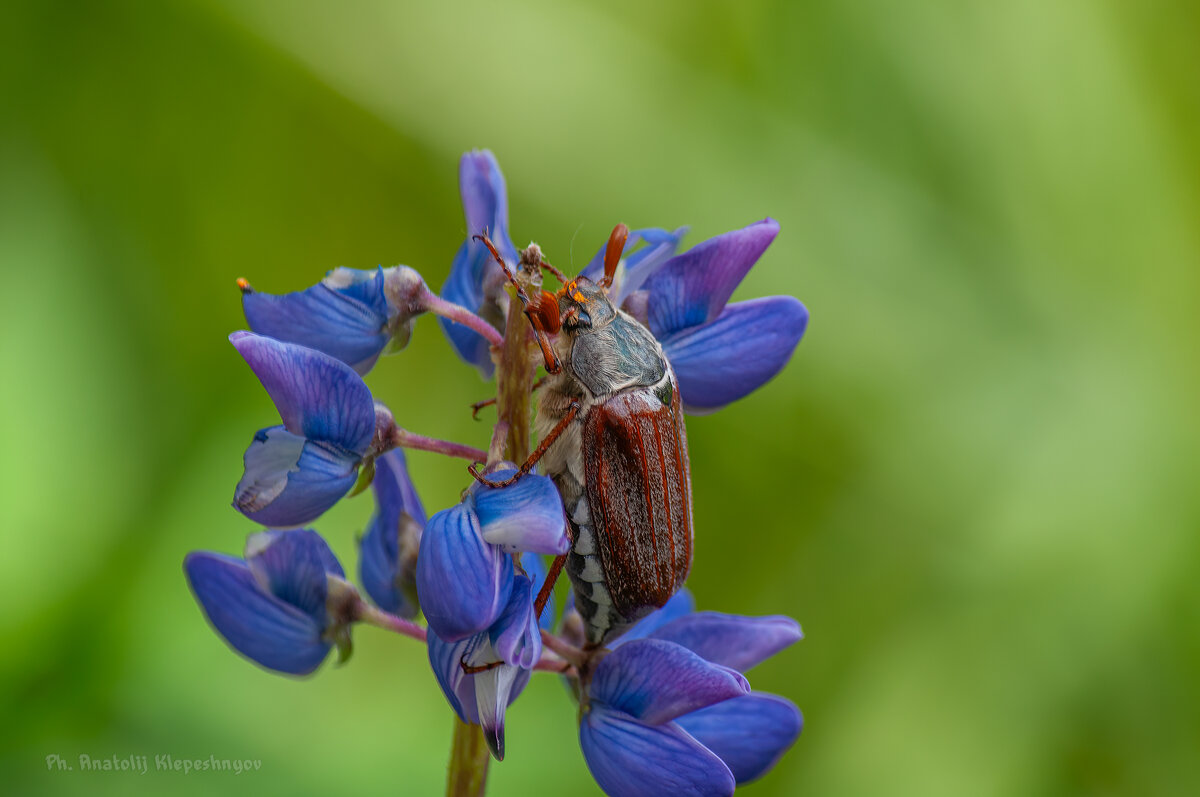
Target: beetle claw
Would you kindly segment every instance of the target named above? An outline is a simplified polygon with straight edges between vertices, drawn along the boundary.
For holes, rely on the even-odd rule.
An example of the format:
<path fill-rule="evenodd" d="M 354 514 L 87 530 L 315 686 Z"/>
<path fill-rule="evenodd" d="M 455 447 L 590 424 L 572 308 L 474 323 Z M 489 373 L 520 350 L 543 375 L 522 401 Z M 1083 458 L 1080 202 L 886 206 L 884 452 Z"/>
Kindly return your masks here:
<path fill-rule="evenodd" d="M 475 674 L 493 669 L 503 664 L 503 661 L 496 661 L 483 665 L 468 665 L 465 654 L 460 660 L 460 666 L 465 673 L 470 674 Z"/>
<path fill-rule="evenodd" d="M 497 404 L 497 398 L 494 397 L 489 399 L 483 400 L 476 402 L 471 405 L 472 411 L 472 418 L 475 420 L 479 420 L 478 416 L 478 412 L 485 407 Z"/>
<path fill-rule="evenodd" d="M 510 478 L 498 481 L 490 479 L 479 472 L 478 465 L 481 464 L 476 462 L 469 465 L 468 470 L 471 475 L 480 483 L 486 486 L 494 488 L 503 488 L 509 486 L 517 481 L 527 471 L 519 470 Z"/>

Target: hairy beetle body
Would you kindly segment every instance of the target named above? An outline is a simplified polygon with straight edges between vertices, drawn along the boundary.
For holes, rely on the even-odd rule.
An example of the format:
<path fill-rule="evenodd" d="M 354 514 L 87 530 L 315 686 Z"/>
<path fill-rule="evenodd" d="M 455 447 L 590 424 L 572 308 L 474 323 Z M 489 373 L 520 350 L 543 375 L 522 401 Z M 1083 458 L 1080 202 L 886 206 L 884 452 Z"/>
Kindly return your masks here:
<path fill-rule="evenodd" d="M 584 298 L 583 306 L 591 309 L 592 325 L 572 329 L 567 323 L 555 346 L 564 370 L 543 387 L 538 399 L 537 432 L 544 437 L 559 423 L 573 403 L 579 403 L 576 416 L 542 458 L 542 468 L 559 486 L 574 536 L 567 567 L 590 646 L 599 646 L 666 601 L 681 587 L 690 569 L 693 536 L 690 479 L 683 413 L 674 373 L 653 335 L 629 315 L 613 308 L 603 294 Z M 564 315 L 579 302 L 579 291 L 564 291 Z M 594 327 L 594 317 L 612 311 L 612 316 L 601 328 Z"/>

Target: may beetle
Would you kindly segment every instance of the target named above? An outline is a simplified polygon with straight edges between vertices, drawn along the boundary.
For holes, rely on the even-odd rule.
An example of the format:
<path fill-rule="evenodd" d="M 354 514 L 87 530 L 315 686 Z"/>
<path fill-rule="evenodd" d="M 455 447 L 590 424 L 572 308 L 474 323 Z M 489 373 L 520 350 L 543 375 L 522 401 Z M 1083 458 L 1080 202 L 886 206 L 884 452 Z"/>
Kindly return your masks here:
<path fill-rule="evenodd" d="M 479 236 L 516 287 L 541 348 L 549 378 L 540 389 L 535 424 L 541 443 L 515 476 L 503 482 L 491 482 L 472 468 L 475 478 L 500 487 L 529 472 L 540 459 L 543 472 L 554 480 L 562 496 L 572 534 L 572 549 L 566 556 L 566 569 L 574 587 L 576 605 L 585 622 L 587 647 L 597 648 L 667 601 L 684 583 L 691 565 L 693 540 L 692 505 L 686 433 L 677 379 L 659 343 L 644 325 L 614 305 L 607 295 L 629 232 L 623 223 L 615 228 L 606 247 L 604 277 L 597 283 L 581 276 L 569 281 L 541 259 L 533 246 L 534 265 L 552 271 L 564 283 L 556 295 L 545 291 L 532 299 L 524 292 L 486 235 Z"/>

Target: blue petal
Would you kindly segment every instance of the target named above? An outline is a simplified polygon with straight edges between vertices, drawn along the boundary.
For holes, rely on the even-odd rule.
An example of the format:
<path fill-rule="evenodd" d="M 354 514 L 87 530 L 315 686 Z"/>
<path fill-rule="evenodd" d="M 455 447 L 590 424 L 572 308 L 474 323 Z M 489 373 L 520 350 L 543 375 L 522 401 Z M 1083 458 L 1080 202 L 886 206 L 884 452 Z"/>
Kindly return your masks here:
<path fill-rule="evenodd" d="M 460 664 L 472 651 L 477 646 L 483 642 L 483 635 L 475 635 L 452 643 L 442 640 L 431 626 L 428 632 L 427 644 L 430 663 L 438 683 L 452 708 L 464 723 L 479 724 L 476 702 L 474 677 L 464 672 Z"/>
<path fill-rule="evenodd" d="M 471 236 L 486 231 L 503 258 L 511 264 L 517 263 L 516 251 L 509 236 L 508 222 L 507 190 L 504 177 L 493 154 L 487 150 L 478 150 L 464 154 L 460 161 L 460 189 L 469 241 Z"/>
<path fill-rule="evenodd" d="M 384 293 L 384 278 L 381 269 L 373 272 L 355 272 L 362 279 L 333 281 L 329 278 L 306 290 L 279 295 L 248 291 L 242 296 L 243 308 L 248 324 L 254 332 L 282 341 L 298 344 L 321 351 L 348 364 L 360 374 L 368 373 L 388 341 L 388 310 Z M 330 276 L 350 271 L 341 268 Z"/>
<path fill-rule="evenodd" d="M 631 231 L 624 247 L 623 264 L 618 270 L 617 293 L 609 297 L 619 306 L 632 293 L 640 288 L 647 279 L 674 255 L 682 238 L 687 231 L 688 227 L 680 227 L 673 231 L 657 228 L 648 228 Z M 607 246 L 607 241 L 580 274 L 597 283 L 603 276 L 604 258 Z M 640 243 L 646 244 L 640 248 L 634 249 Z"/>
<path fill-rule="evenodd" d="M 492 753 L 500 760 L 504 756 L 504 718 L 506 708 L 517 698 L 529 681 L 530 671 L 506 665 L 482 672 L 469 674 L 462 669 L 463 660 L 469 665 L 483 665 L 496 661 L 495 652 L 488 641 L 486 634 L 477 634 L 454 643 L 445 642 L 431 628 L 428 638 L 428 656 L 437 681 L 452 708 L 463 722 L 481 725 Z"/>
<path fill-rule="evenodd" d="M 491 488 L 477 482 L 470 491 L 484 540 L 511 553 L 523 551 L 555 555 L 566 553 L 570 546 L 562 500 L 552 480 L 547 477 L 529 473 L 507 488 Z M 515 468 L 497 470 L 488 476 L 495 480 L 502 480 L 516 473 Z"/>
<path fill-rule="evenodd" d="M 398 518 L 401 513 L 407 513 L 423 528 L 427 521 L 425 510 L 407 469 L 406 457 L 402 449 L 397 448 L 386 453 L 376 459 L 376 473 L 372 485 L 380 509 L 393 518 Z"/>
<path fill-rule="evenodd" d="M 521 554 L 520 562 L 531 582 L 531 591 L 536 601 L 536 599 L 547 576 L 547 571 L 540 555 L 531 553 Z M 552 592 L 549 599 L 543 609 L 539 619 L 539 626 L 547 631 L 552 630 L 556 619 L 556 610 L 554 597 Z"/>
<path fill-rule="evenodd" d="M 701 612 L 677 619 L 653 632 L 652 637 L 684 646 L 709 662 L 745 672 L 803 637 L 800 627 L 792 618 L 783 616 L 748 617 L 712 612 Z"/>
<path fill-rule="evenodd" d="M 499 659 L 509 665 L 531 669 L 541 657 L 542 643 L 538 624 L 533 612 L 534 608 L 530 579 L 524 575 L 515 575 L 509 601 L 500 616 L 488 631 L 489 639 Z"/>
<path fill-rule="evenodd" d="M 754 780 L 769 771 L 800 734 L 803 724 L 800 712 L 791 702 L 781 697 L 764 693 L 757 693 L 716 704 L 678 718 L 677 724 L 719 757 L 730 769 L 739 785 Z"/>
<path fill-rule="evenodd" d="M 264 590 L 285 602 L 305 612 L 324 629 L 326 622 L 327 573 L 344 579 L 344 571 L 326 542 L 314 531 L 307 529 L 285 531 L 270 530 L 251 535 L 247 540 L 245 551 L 246 562 Z"/>
<path fill-rule="evenodd" d="M 478 314 L 482 313 L 485 304 L 483 284 L 484 270 L 492 255 L 480 243 L 467 240 L 461 246 L 453 262 L 449 276 L 441 291 L 441 298 L 466 308 Z M 489 342 L 479 334 L 468 327 L 440 316 L 438 320 L 447 338 L 460 358 L 479 369 L 484 378 L 490 378 L 494 371 Z"/>
<path fill-rule="evenodd" d="M 515 266 L 518 256 L 509 236 L 506 185 L 495 158 L 488 150 L 465 153 L 460 162 L 460 187 L 467 228 L 467 237 L 455 256 L 448 279 L 442 289 L 441 297 L 487 317 L 487 286 L 500 280 L 501 270 L 483 244 L 471 238 L 486 231 L 505 261 Z M 460 357 L 478 368 L 485 378 L 490 378 L 494 370 L 488 342 L 480 335 L 464 326 L 439 317 L 443 330 Z"/>
<path fill-rule="evenodd" d="M 307 441 L 278 426 L 259 430 L 244 456 L 244 473 L 235 490 L 233 506 L 260 525 L 280 528 L 302 525 L 320 516 L 345 495 L 356 481 L 357 459 L 318 443 Z"/>
<path fill-rule="evenodd" d="M 621 646 L 602 659 L 595 672 L 590 691 L 592 699 L 629 714 L 647 724 L 657 725 L 711 704 L 749 693 L 750 689 L 744 677 L 736 671 L 710 663 L 680 645 L 653 639 L 640 639 Z"/>
<path fill-rule="evenodd" d="M 411 619 L 417 615 L 417 608 L 404 594 L 397 583 L 400 564 L 396 526 L 388 523 L 381 512 L 377 511 L 372 517 L 360 542 L 359 577 L 365 591 L 372 601 L 383 610 Z"/>
<path fill-rule="evenodd" d="M 672 258 L 647 279 L 642 286 L 650 295 L 648 317 L 650 329 L 660 340 L 678 331 L 713 320 L 725 306 L 734 290 L 778 233 L 780 227 L 773 219 L 767 219 L 747 227 L 712 238 L 683 253 Z"/>
<path fill-rule="evenodd" d="M 687 410 L 692 413 L 708 413 L 745 396 L 771 379 L 786 365 L 805 330 L 808 319 L 807 309 L 797 300 L 789 295 L 756 299 L 727 306 L 715 321 L 691 328 L 662 339 L 664 350 L 677 375 L 682 399 Z"/>
<path fill-rule="evenodd" d="M 664 606 L 655 610 L 637 623 L 622 636 L 608 644 L 609 648 L 614 648 L 624 643 L 649 636 L 659 628 L 676 619 L 689 614 L 694 611 L 694 600 L 689 590 L 682 588 L 672 596 Z"/>
<path fill-rule="evenodd" d="M 594 708 L 583 717 L 580 727 L 580 745 L 590 772 L 604 792 L 611 797 L 664 797 L 668 795 L 687 795 L 691 797 L 730 795 L 734 793 L 735 781 L 727 766 L 715 755 L 673 723 L 656 726 L 648 726 L 619 711 Z"/>
<path fill-rule="evenodd" d="M 405 573 L 412 577 L 402 561 L 400 534 L 413 535 L 405 541 L 405 547 L 419 543 L 420 532 L 426 521 L 424 509 L 408 474 L 403 450 L 395 449 L 376 459 L 376 472 L 372 484 L 377 504 L 377 508 L 361 541 L 360 556 L 360 578 L 367 593 L 376 604 L 387 611 L 409 618 L 416 616 L 417 607 L 406 593 L 403 582 Z"/>
<path fill-rule="evenodd" d="M 274 402 L 288 431 L 315 441 L 329 442 L 362 456 L 366 452 L 375 432 L 375 411 L 372 396 L 360 376 L 344 363 L 315 350 L 243 331 L 230 334 L 230 340 L 251 367 Z"/>
<path fill-rule="evenodd" d="M 490 545 L 481 538 L 477 518 L 466 506 L 458 505 L 434 514 L 422 535 L 417 566 L 417 583 L 418 595 L 429 626 L 445 641 L 454 642 L 485 630 L 494 623 L 507 603 L 512 588 L 513 568 L 510 558 L 496 546 Z"/>
<path fill-rule="evenodd" d="M 215 630 L 239 653 L 266 668 L 295 675 L 308 674 L 318 667 L 332 646 L 322 640 L 322 628 L 309 614 L 265 592 L 247 565 L 234 557 L 205 552 L 193 552 L 185 558 L 184 567 L 192 592 Z"/>

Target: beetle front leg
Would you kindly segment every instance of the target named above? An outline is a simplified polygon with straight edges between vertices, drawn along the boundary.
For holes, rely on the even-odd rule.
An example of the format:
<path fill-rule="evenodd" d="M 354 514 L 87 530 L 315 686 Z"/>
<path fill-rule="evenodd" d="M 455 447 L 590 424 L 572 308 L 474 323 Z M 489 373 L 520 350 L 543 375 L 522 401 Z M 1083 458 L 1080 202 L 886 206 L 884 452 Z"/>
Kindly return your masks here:
<path fill-rule="evenodd" d="M 561 573 L 567 558 L 568 554 L 562 554 L 555 557 L 534 604 L 534 616 L 540 618 L 543 610 L 551 595 L 554 587 Z"/>
<path fill-rule="evenodd" d="M 472 463 L 468 469 L 472 476 L 481 483 L 489 487 L 500 488 L 509 486 L 533 470 L 537 463 L 556 440 L 567 428 L 574 419 L 582 406 L 577 399 L 573 399 L 564 415 L 557 424 L 539 443 L 537 447 L 514 475 L 504 480 L 494 481 L 479 473 L 478 468 L 478 463 Z"/>

